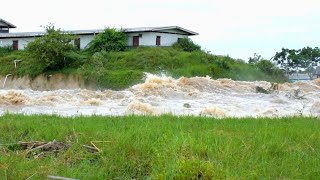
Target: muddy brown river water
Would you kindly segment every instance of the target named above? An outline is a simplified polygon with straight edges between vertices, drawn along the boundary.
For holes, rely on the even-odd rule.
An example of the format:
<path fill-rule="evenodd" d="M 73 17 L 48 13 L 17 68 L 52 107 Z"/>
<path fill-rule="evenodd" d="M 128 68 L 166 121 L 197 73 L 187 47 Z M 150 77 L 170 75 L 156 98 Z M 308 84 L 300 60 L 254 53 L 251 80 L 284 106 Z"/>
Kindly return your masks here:
<path fill-rule="evenodd" d="M 39 91 L 28 89 L 0 89 L 0 116 L 7 112 L 11 113 L 32 114 L 55 114 L 63 116 L 94 115 L 105 115 L 118 116 L 134 114 L 160 115 L 165 114 L 202 116 L 223 117 L 276 117 L 302 115 L 305 116 L 320 116 L 320 79 L 315 80 L 292 83 L 279 84 L 277 89 L 273 89 L 269 94 L 260 93 L 255 90 L 257 86 L 267 89 L 272 85 L 268 82 L 262 81 L 249 82 L 243 81 L 235 81 L 228 79 L 222 79 L 214 80 L 208 77 L 199 77 L 187 78 L 183 77 L 176 79 L 170 77 L 147 74 L 145 82 L 131 87 L 122 91 L 115 91 L 109 90 L 99 91 L 80 89 L 65 90 Z"/>

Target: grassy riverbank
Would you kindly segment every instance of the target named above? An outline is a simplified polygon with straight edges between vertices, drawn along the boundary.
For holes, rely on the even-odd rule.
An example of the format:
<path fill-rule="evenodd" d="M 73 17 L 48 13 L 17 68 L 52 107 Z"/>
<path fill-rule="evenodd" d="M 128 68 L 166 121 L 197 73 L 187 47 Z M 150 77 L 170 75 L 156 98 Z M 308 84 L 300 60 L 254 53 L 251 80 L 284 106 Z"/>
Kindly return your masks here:
<path fill-rule="evenodd" d="M 123 52 L 98 52 L 92 55 L 82 51 L 73 52 L 68 54 L 69 64 L 62 69 L 56 70 L 45 70 L 45 74 L 53 74 L 57 73 L 81 75 L 86 81 L 95 82 L 100 88 L 123 89 L 143 81 L 144 72 L 157 74 L 164 73 L 169 76 L 177 78 L 183 76 L 187 77 L 202 76 L 209 76 L 213 78 L 230 78 L 234 80 L 245 80 L 249 81 L 258 80 L 263 80 L 277 82 L 282 82 L 287 81 L 282 72 L 270 62 L 265 60 L 255 64 L 249 64 L 241 60 L 231 58 L 227 56 L 219 56 L 200 51 L 187 52 L 171 47 L 142 47 L 127 50 Z M 13 76 L 26 76 L 35 77 L 44 71 L 42 65 L 34 62 L 28 58 L 26 51 L 15 51 L 0 54 L 0 60 L 1 66 L 0 71 L 0 75 L 13 74 Z M 17 59 L 22 60 L 18 65 L 16 69 L 12 61 Z"/>
<path fill-rule="evenodd" d="M 197 117 L 176 117 L 168 115 L 158 117 L 142 116 L 114 117 L 87 117 L 65 118 L 53 116 L 41 116 L 5 115 L 0 117 L 0 177 L 7 179 L 25 179 L 33 175 L 32 179 L 42 179 L 49 175 L 52 175 L 83 179 L 144 179 L 148 178 L 155 179 L 183 179 L 187 178 L 224 179 L 318 179 L 320 175 L 320 121 L 316 118 L 306 118 L 298 117 L 292 118 L 270 119 L 266 118 L 260 119 L 245 118 L 241 119 L 232 119 L 228 118 L 220 120 L 211 118 Z M 20 141 L 29 142 L 40 141 L 49 142 L 55 140 L 65 143 L 70 147 L 57 153 L 47 151 L 42 154 L 41 149 L 33 151 L 29 149 L 24 150 L 15 143 Z M 92 146 L 91 141 L 101 152 L 92 153 L 82 145 Z"/>

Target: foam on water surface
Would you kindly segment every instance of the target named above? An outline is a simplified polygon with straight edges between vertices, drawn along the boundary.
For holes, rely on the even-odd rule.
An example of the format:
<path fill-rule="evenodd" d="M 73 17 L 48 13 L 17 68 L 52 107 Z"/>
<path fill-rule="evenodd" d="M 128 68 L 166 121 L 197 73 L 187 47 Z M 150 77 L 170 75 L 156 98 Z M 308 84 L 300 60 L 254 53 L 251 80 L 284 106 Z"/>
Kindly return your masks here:
<path fill-rule="evenodd" d="M 166 76 L 160 76 L 147 74 L 145 82 L 131 87 L 122 91 L 114 91 L 110 90 L 100 91 L 95 91 L 82 89 L 43 91 L 7 89 L 0 90 L 0 116 L 7 112 L 13 113 L 34 114 L 56 114 L 64 116 L 91 115 L 106 115 L 117 116 L 134 114 L 145 115 L 158 115 L 165 114 L 203 116 L 210 116 L 219 118 L 228 117 L 276 117 L 300 115 L 309 116 L 320 116 L 320 80 L 280 84 L 277 90 L 273 91 L 269 94 L 257 93 L 255 88 L 258 86 L 267 89 L 271 87 L 271 83 L 263 81 L 248 82 L 246 81 L 235 81 L 228 79 L 222 79 L 214 80 L 209 77 L 197 77 L 189 78 L 183 77 L 176 79 Z"/>

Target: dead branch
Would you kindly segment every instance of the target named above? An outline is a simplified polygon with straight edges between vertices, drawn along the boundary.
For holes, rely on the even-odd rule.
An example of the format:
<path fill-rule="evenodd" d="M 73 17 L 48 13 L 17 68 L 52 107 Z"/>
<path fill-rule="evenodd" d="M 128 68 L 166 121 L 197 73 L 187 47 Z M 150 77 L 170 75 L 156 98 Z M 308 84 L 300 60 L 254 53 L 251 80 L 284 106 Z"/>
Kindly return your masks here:
<path fill-rule="evenodd" d="M 28 152 L 30 152 L 43 148 L 47 147 L 55 143 L 56 141 L 55 140 L 50 142 L 49 142 L 45 144 L 38 146 L 29 150 Z"/>
<path fill-rule="evenodd" d="M 34 156 L 35 159 L 39 158 L 40 156 L 44 155 L 44 152 L 42 152 Z"/>

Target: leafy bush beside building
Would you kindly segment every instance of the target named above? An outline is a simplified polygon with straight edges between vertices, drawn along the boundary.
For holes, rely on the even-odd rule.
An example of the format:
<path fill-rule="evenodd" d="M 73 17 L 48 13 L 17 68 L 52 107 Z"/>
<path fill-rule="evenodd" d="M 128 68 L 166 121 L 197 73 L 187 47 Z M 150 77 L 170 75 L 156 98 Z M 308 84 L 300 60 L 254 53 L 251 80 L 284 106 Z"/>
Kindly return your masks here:
<path fill-rule="evenodd" d="M 105 32 L 100 33 L 94 37 L 94 38 L 89 44 L 88 51 L 92 53 L 103 51 L 109 52 L 112 51 L 123 51 L 126 49 L 127 43 L 127 36 L 124 31 L 123 29 L 119 30 L 119 31 L 114 28 L 107 28 L 103 31 Z"/>
<path fill-rule="evenodd" d="M 26 48 L 27 56 L 31 61 L 32 63 L 37 64 L 41 66 L 40 71 L 44 72 L 48 70 L 59 70 L 63 68 L 67 67 L 72 63 L 71 59 L 67 58 L 66 54 L 75 51 L 75 46 L 70 42 L 75 39 L 75 36 L 63 32 L 59 29 L 56 30 L 53 26 L 48 25 L 46 29 L 47 34 L 35 39 L 35 41 L 29 43 Z"/>
<path fill-rule="evenodd" d="M 175 43 L 173 45 L 174 48 L 182 49 L 184 51 L 190 52 L 195 51 L 199 51 L 201 50 L 201 46 L 197 44 L 196 44 L 189 38 L 183 38 L 181 39 L 180 39 Z"/>

